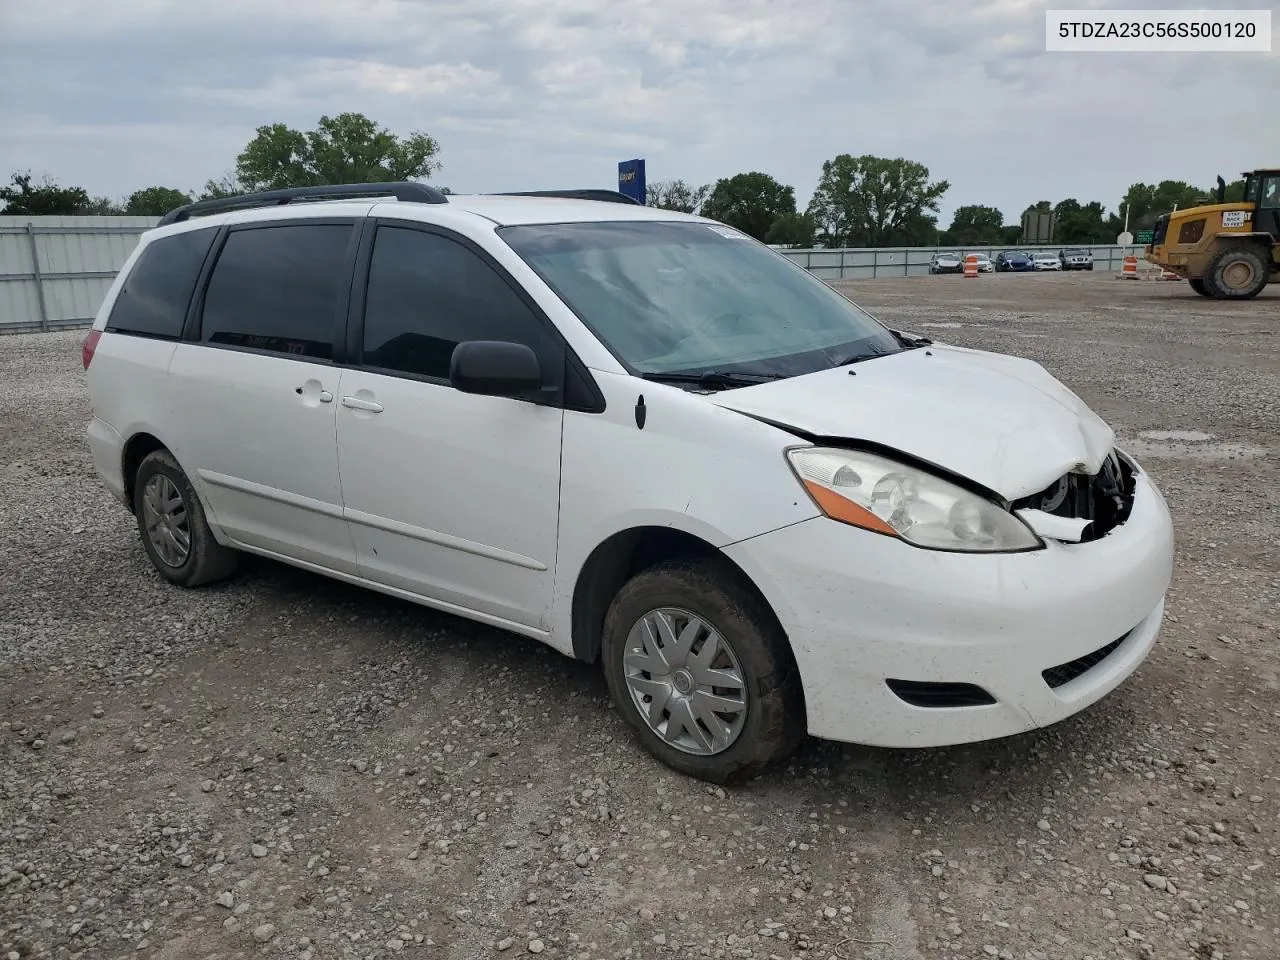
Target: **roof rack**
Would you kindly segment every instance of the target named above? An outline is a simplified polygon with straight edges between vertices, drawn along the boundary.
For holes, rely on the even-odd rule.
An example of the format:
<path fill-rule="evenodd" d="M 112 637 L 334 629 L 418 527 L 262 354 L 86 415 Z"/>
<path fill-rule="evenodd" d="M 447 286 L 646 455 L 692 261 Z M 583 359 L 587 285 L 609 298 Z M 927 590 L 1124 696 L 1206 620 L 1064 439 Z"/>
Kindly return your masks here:
<path fill-rule="evenodd" d="M 637 200 L 620 192 L 606 189 L 579 189 L 575 190 L 556 190 L 513 192 L 505 192 L 496 195 L 507 196 L 519 196 L 550 197 L 641 205 Z"/>
<path fill-rule="evenodd" d="M 156 226 L 161 226 L 184 221 L 193 216 L 235 210 L 288 204 L 297 201 L 390 195 L 399 201 L 439 204 L 448 202 L 447 196 L 439 190 L 425 184 L 407 181 L 394 182 L 321 185 L 255 192 L 196 202 L 176 208 L 163 216 Z"/>

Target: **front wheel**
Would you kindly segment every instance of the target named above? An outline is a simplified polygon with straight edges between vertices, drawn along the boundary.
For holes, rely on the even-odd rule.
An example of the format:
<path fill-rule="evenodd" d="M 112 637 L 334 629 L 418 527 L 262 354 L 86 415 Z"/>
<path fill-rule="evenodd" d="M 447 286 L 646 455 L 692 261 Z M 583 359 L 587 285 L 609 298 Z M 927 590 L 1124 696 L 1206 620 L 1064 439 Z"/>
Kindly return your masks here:
<path fill-rule="evenodd" d="M 1200 278 L 1190 278 L 1189 283 L 1192 290 L 1200 296 L 1209 297 L 1210 293 L 1206 287 L 1204 280 Z"/>
<path fill-rule="evenodd" d="M 602 647 L 603 666 L 613 701 L 643 747 L 667 766 L 696 778 L 718 783 L 745 778 L 791 753 L 804 737 L 806 725 L 800 680 L 785 637 L 771 611 L 727 569 L 712 561 L 671 561 L 641 572 L 619 591 L 606 615 Z"/>

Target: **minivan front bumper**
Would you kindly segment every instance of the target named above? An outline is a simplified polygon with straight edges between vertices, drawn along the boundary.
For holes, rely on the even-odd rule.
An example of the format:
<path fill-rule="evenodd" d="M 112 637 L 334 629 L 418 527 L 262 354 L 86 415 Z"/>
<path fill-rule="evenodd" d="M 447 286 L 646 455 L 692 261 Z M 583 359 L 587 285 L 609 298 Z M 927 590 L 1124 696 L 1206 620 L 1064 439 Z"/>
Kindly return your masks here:
<path fill-rule="evenodd" d="M 1099 540 L 1074 544 L 1048 540 L 1044 549 L 1018 554 L 963 554 L 926 550 L 824 518 L 813 519 L 727 546 L 724 552 L 751 576 L 777 614 L 794 650 L 805 693 L 809 732 L 816 737 L 886 747 L 928 747 L 984 740 L 1028 731 L 1060 721 L 1100 699 L 1124 681 L 1146 657 L 1159 633 L 1172 566 L 1173 530 L 1167 504 L 1144 473 L 1138 472 L 1131 516 Z M 971 703 L 974 686 L 992 702 L 955 706 L 957 689 Z"/>

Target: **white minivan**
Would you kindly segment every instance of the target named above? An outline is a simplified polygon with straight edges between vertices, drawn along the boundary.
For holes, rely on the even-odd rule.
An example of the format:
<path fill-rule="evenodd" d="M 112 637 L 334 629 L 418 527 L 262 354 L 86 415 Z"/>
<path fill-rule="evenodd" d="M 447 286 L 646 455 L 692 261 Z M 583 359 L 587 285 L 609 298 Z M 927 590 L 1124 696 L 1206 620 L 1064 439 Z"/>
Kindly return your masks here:
<path fill-rule="evenodd" d="M 1150 478 L 1087 405 L 1033 361 L 940 344 L 886 327 L 806 270 L 736 230 L 704 218 L 649 208 L 605 192 L 458 196 L 406 183 L 303 188 L 198 203 L 173 212 L 143 238 L 110 288 L 83 349 L 93 413 L 87 435 L 102 481 L 136 517 L 144 549 L 162 577 L 188 587 L 230 576 L 243 553 L 257 554 L 510 630 L 602 667 L 617 708 L 647 749 L 670 767 L 713 782 L 746 775 L 790 752 L 804 735 L 894 748 L 944 745 L 1016 734 L 1059 721 L 1105 696 L 1142 663 L 1160 630 L 1174 547 L 1169 510 Z"/>

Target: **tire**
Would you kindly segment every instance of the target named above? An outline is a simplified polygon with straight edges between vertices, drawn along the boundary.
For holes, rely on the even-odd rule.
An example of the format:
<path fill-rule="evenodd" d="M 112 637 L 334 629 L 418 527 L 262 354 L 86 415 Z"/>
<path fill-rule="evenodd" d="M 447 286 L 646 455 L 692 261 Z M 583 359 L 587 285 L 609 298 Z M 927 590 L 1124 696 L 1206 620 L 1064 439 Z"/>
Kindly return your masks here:
<path fill-rule="evenodd" d="M 1264 259 L 1260 250 L 1246 246 L 1234 246 L 1223 250 L 1212 259 L 1203 279 L 1208 295 L 1215 299 L 1226 299 L 1241 300 L 1254 298 L 1267 286 L 1271 265 Z"/>
<path fill-rule="evenodd" d="M 603 669 L 614 704 L 646 750 L 668 767 L 700 780 L 721 783 L 745 779 L 790 754 L 803 739 L 807 728 L 801 683 L 788 643 L 771 610 L 720 563 L 705 560 L 665 562 L 643 571 L 623 586 L 612 602 L 605 619 L 602 646 Z M 694 665 L 697 655 L 705 653 L 712 637 L 702 630 L 690 640 L 689 670 L 666 668 L 643 639 L 644 620 L 664 613 L 673 630 L 659 650 L 678 667 L 683 656 L 677 639 L 692 614 L 721 639 L 707 664 Z M 686 720 L 671 741 L 652 727 L 635 698 L 644 698 L 646 689 L 655 691 L 646 702 L 665 696 L 668 705 L 684 707 Z M 696 703 L 705 708 L 707 696 L 724 695 L 722 702 L 745 701 L 744 712 L 724 711 L 711 716 L 719 723 L 723 747 L 709 735 L 710 725 L 691 711 Z M 731 680 L 735 670 L 741 682 L 707 687 L 693 676 L 709 665 Z M 676 713 L 669 707 L 660 711 L 655 724 L 670 733 Z M 673 678 L 669 684 L 660 679 L 664 674 Z M 641 670 L 645 663 L 658 669 Z"/>
<path fill-rule="evenodd" d="M 1203 279 L 1199 278 L 1191 278 L 1189 282 L 1191 289 L 1201 296 L 1208 297 L 1211 295 L 1207 288 Z"/>
<path fill-rule="evenodd" d="M 167 580 L 183 587 L 195 587 L 227 578 L 238 569 L 242 554 L 218 543 L 209 527 L 202 505 L 189 480 L 171 453 L 162 449 L 151 453 L 142 460 L 135 475 L 133 490 L 133 507 L 144 549 L 153 566 Z M 171 536 L 160 534 L 153 539 L 148 526 L 156 520 L 158 514 L 147 505 L 149 496 L 173 503 L 175 498 L 181 501 L 161 523 L 168 526 Z M 186 551 L 182 553 L 182 534 L 186 536 Z"/>
<path fill-rule="evenodd" d="M 1089 271 L 1093 271 L 1094 267 L 1095 266 L 1091 263 L 1084 268 Z"/>

